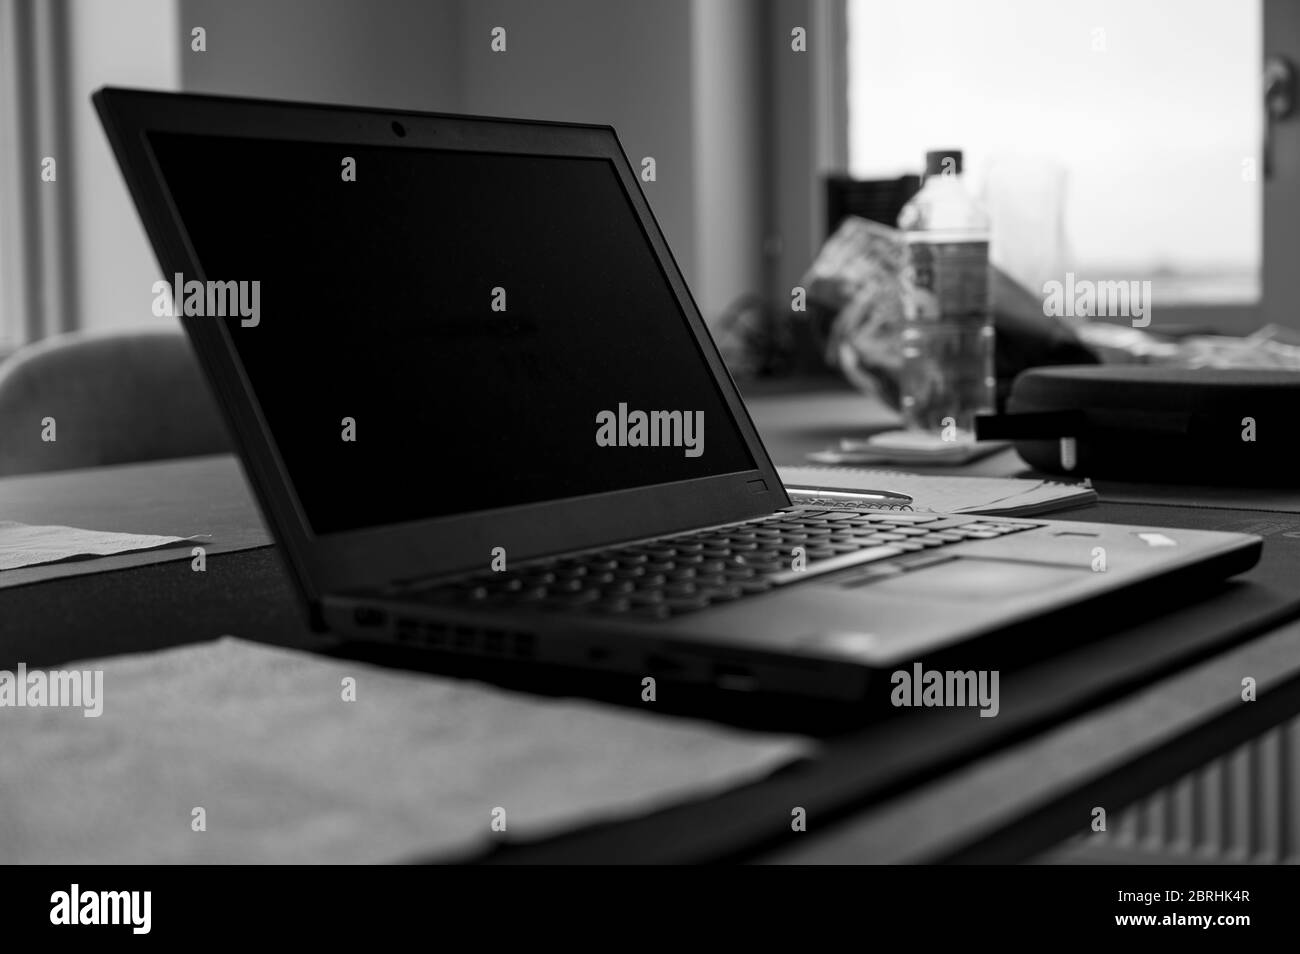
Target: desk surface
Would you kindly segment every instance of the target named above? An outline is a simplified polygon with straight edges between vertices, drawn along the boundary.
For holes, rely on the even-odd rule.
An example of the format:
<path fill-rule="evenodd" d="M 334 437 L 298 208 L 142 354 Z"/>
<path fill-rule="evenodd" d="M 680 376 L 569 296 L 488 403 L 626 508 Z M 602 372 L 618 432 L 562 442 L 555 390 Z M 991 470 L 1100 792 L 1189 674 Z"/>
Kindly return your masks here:
<path fill-rule="evenodd" d="M 0 518 L 30 524 L 54 524 L 93 530 L 192 537 L 210 555 L 272 544 L 272 540 L 252 503 L 238 460 L 224 455 L 10 477 L 0 482 Z M 0 589 L 53 579 L 122 569 L 169 561 L 190 559 L 188 547 L 119 554 L 90 561 L 73 561 L 7 570 L 0 577 Z"/>
<path fill-rule="evenodd" d="M 1098 690 L 1087 708 L 990 744 L 981 759 L 959 759 L 911 777 L 907 787 L 877 791 L 839 819 L 810 828 L 797 842 L 755 844 L 747 851 L 719 838 L 734 829 L 735 799 L 717 798 L 546 846 L 574 859 L 606 855 L 612 847 L 653 858 L 655 843 L 698 841 L 696 856 L 754 857 L 776 861 L 1018 860 L 1034 856 L 1078 829 L 1090 805 L 1123 805 L 1300 710 L 1300 624 L 1287 624 L 1228 646 L 1185 646 L 1181 665 L 1130 685 L 1115 677 L 1115 647 L 1085 647 L 1068 662 L 1039 672 L 1037 693 L 1051 692 L 1051 680 L 1096 679 Z M 0 668 L 11 668 L 20 660 L 36 665 L 200 641 L 228 633 L 286 646 L 313 645 L 274 547 L 215 555 L 206 574 L 192 574 L 187 561 L 160 563 L 0 590 Z M 26 500 L 22 518 L 127 530 L 99 519 L 135 480 L 188 487 L 161 510 L 181 504 L 219 517 L 230 530 L 261 531 L 256 509 L 229 460 L 213 459 L 65 473 L 48 477 L 38 491 L 31 478 L 0 479 L 0 505 Z M 804 451 L 827 445 L 861 420 L 863 429 L 887 426 L 888 420 L 863 399 L 848 393 L 754 398 L 750 409 L 777 463 L 795 462 Z M 789 772 L 736 795 L 769 800 L 785 815 L 818 769 L 805 778 Z M 914 759 L 919 741 L 892 729 L 879 748 L 880 761 Z M 1260 679 L 1260 702 L 1242 706 L 1234 689 L 1244 671 Z M 1005 473 L 1019 468 L 1019 460 L 1000 456 L 981 471 Z M 1173 524 L 1213 518 L 1170 509 Z M 1165 649 L 1176 646 L 1176 627 L 1164 626 Z M 1062 515 L 1099 519 L 1099 511 L 1085 510 Z M 1124 520 L 1122 505 L 1104 518 Z M 528 850 L 503 860 L 530 860 Z"/>

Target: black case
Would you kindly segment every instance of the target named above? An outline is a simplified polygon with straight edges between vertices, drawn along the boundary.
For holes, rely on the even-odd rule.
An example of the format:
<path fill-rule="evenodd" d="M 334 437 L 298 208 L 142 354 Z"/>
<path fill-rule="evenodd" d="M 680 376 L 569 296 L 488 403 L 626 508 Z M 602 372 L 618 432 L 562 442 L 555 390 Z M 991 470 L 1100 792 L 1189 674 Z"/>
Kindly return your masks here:
<path fill-rule="evenodd" d="M 1246 369 L 1227 370 L 1108 365 L 1037 368 L 1022 373 L 1015 381 L 1003 416 L 979 418 L 976 432 L 981 439 L 1012 438 L 1020 455 L 1037 470 L 1083 477 L 1148 482 L 1230 485 L 1296 486 L 1300 481 L 1300 458 L 1294 443 L 1297 416 L 1300 412 L 1300 372 Z"/>

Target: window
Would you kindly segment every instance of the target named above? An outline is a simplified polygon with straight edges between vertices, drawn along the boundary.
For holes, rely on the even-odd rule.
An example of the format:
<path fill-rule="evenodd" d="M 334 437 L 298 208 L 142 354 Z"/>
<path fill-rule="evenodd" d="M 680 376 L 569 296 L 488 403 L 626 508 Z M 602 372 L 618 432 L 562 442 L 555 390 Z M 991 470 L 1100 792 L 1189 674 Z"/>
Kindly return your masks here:
<path fill-rule="evenodd" d="M 847 0 L 849 165 L 852 175 L 879 179 L 921 170 L 926 149 L 962 147 L 973 188 L 983 193 L 994 217 L 994 261 L 1036 291 L 1047 278 L 1072 270 L 1078 278 L 1151 280 L 1154 299 L 1161 305 L 1252 305 L 1259 301 L 1261 258 L 1261 3 L 1257 0 L 981 0 L 929 0 L 920 6 L 884 0 Z"/>
<path fill-rule="evenodd" d="M 158 324 L 150 309 L 152 283 L 158 276 L 157 266 L 90 101 L 91 91 L 106 84 L 168 89 L 177 86 L 181 42 L 176 4 L 149 0 L 116 0 L 112 4 L 83 0 L 73 3 L 39 3 L 34 0 L 0 0 L 0 354 L 52 334 L 84 328 Z M 54 160 L 53 180 L 43 179 L 46 158 Z"/>

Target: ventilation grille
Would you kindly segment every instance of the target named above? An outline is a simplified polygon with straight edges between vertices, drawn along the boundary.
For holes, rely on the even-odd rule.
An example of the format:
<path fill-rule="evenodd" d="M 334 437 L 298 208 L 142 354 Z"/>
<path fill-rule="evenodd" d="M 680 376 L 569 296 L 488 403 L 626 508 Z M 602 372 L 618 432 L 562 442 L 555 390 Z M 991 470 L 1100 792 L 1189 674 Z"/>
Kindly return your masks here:
<path fill-rule="evenodd" d="M 431 650 L 498 658 L 531 659 L 535 656 L 535 636 L 527 632 L 430 621 L 404 617 L 396 619 L 394 634 L 397 643 Z"/>
<path fill-rule="evenodd" d="M 1096 862 L 1267 864 L 1300 864 L 1300 718 L 1278 726 L 1228 754 L 1214 760 L 1170 786 L 1148 796 L 1108 819 L 1108 830 L 1076 837 L 1043 861 Z"/>

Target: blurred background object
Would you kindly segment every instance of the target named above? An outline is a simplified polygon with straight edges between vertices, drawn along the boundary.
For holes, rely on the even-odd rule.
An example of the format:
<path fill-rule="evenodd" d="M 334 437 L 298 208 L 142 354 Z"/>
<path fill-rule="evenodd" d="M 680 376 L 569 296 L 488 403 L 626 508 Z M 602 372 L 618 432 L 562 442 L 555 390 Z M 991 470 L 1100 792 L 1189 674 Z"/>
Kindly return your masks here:
<path fill-rule="evenodd" d="M 832 304 L 798 291 L 822 245 L 849 215 L 891 226 L 920 185 L 920 156 L 937 145 L 960 144 L 966 172 L 990 214 L 993 303 L 999 400 L 1018 370 L 1043 364 L 1122 360 L 1289 360 L 1286 341 L 1276 336 L 1240 346 L 1223 341 L 1267 326 L 1300 330 L 1300 271 L 1291 264 L 1300 241 L 1300 124 L 1275 108 L 1264 121 L 1263 65 L 1300 61 L 1300 12 L 1285 0 L 1058 0 L 935 0 L 923 22 L 893 0 L 666 0 L 651 7 L 597 0 L 373 0 L 286 0 L 265 4 L 192 0 L 0 0 L 0 360 L 20 346 L 62 332 L 176 326 L 149 312 L 158 269 L 90 109 L 89 92 L 103 84 L 614 124 L 634 164 L 653 157 L 657 174 L 643 189 L 734 374 L 750 382 L 843 379 L 880 388 L 871 372 L 897 360 L 881 342 L 889 318 L 866 320 L 866 302 Z M 1152 282 L 1153 322 L 1146 330 L 1045 318 L 1042 288 L 1069 272 L 1081 280 Z M 508 24 L 508 52 L 491 51 L 490 30 Z M 204 51 L 191 45 L 196 28 L 206 31 Z M 1267 132 L 1272 175 L 1262 165 Z M 58 167 L 46 182 L 45 159 Z"/>
<path fill-rule="evenodd" d="M 741 327 L 765 329 L 727 342 L 738 372 L 773 377 L 831 370 L 821 361 L 831 317 L 817 307 L 792 310 L 791 291 L 845 213 L 891 224 L 918 184 L 920 155 L 937 145 L 961 144 L 972 183 L 991 213 L 993 264 L 1035 296 L 1055 268 L 1084 278 L 1153 281 L 1157 333 L 1177 327 L 1222 334 L 1249 334 L 1267 323 L 1300 328 L 1300 272 L 1288 264 L 1300 239 L 1300 126 L 1283 116 L 1269 126 L 1274 177 L 1263 175 L 1263 66 L 1266 58 L 1300 60 L 1300 15 L 1287 0 L 980 0 L 934 0 L 921 24 L 909 6 L 888 0 L 664 0 L 651 6 L 596 0 L 279 0 L 271 4 L 192 0 L 0 0 L 0 354 L 55 332 L 163 324 L 148 311 L 157 268 L 90 108 L 89 93 L 102 84 L 614 124 L 632 160 L 656 159 L 656 177 L 642 185 L 705 315 L 723 336 Z M 491 52 L 490 29 L 509 24 L 508 52 Z M 193 50 L 191 30 L 206 30 L 205 50 Z M 57 179 L 41 180 L 46 158 L 56 160 Z"/>
<path fill-rule="evenodd" d="M 1262 163 L 1263 95 L 1261 80 L 1265 55 L 1300 43 L 1282 22 L 1294 4 L 1223 0 L 1058 0 L 1049 4 L 1019 0 L 933 0 L 920 24 L 906 6 L 885 0 L 847 0 L 849 174 L 876 179 L 916 169 L 921 152 L 951 143 L 962 146 L 968 171 L 994 219 L 994 264 L 1032 290 L 1070 270 L 1081 279 L 1152 279 L 1158 323 L 1200 310 L 1223 330 L 1249 330 L 1265 322 L 1249 313 L 1261 300 L 1261 272 L 1270 251 L 1261 228 L 1266 184 Z M 1277 164 L 1278 176 L 1296 167 L 1295 156 Z M 1275 142 L 1294 138 L 1281 122 Z M 1278 22 L 1266 31 L 1266 14 Z"/>
<path fill-rule="evenodd" d="M 975 415 L 995 410 L 994 333 L 990 310 L 989 265 L 990 226 L 987 211 L 971 191 L 963 171 L 963 155 L 960 149 L 929 150 L 925 156 L 925 174 L 921 190 L 903 207 L 898 220 L 907 249 L 907 266 L 903 271 L 905 314 L 902 337 L 901 410 L 904 426 L 909 430 L 930 433 L 944 441 L 972 441 Z"/>
<path fill-rule="evenodd" d="M 1025 289 L 1038 290 L 1051 280 L 1059 280 L 1072 260 L 1068 245 L 1065 206 L 1069 175 L 1064 163 L 1049 157 L 1021 154 L 997 157 L 991 161 L 984 183 L 983 200 L 991 221 L 991 262 L 1007 277 Z"/>
<path fill-rule="evenodd" d="M 176 329 L 82 332 L 55 336 L 20 350 L 0 367 L 0 475 L 56 470 L 229 452 L 232 445 L 186 338 Z"/>
<path fill-rule="evenodd" d="M 852 384 L 896 409 L 901 408 L 902 336 L 904 317 L 904 289 L 902 273 L 907 255 L 899 232 L 880 224 L 850 216 L 841 222 L 804 277 L 810 300 L 831 316 L 821 340 L 827 361 L 837 366 Z M 1078 338 L 1076 323 L 1045 319 L 1041 299 L 997 268 L 990 267 L 989 293 L 996 334 L 995 368 L 998 404 L 1004 400 L 1016 375 L 1029 367 L 1098 362 L 1097 353 Z"/>
<path fill-rule="evenodd" d="M 904 206 L 920 190 L 920 175 L 906 174 L 893 179 L 870 180 L 856 179 L 846 174 L 834 173 L 824 177 L 827 233 L 831 235 L 846 217 L 854 216 L 891 226 L 895 225 Z"/>

